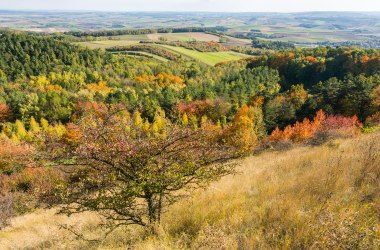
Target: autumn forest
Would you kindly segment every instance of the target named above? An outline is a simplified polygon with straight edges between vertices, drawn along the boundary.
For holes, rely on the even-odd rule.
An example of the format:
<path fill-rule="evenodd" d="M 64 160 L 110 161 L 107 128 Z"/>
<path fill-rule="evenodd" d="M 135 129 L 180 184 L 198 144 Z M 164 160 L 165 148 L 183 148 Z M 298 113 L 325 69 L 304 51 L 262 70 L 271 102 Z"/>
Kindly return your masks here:
<path fill-rule="evenodd" d="M 360 201 L 348 209 L 363 212 L 372 218 L 362 219 L 363 228 L 352 227 L 336 241 L 323 238 L 320 234 L 346 220 L 338 216 L 330 219 L 339 221 L 303 236 L 299 225 L 281 230 L 281 225 L 289 225 L 299 219 L 296 215 L 290 219 L 288 204 L 276 203 L 275 212 L 287 207 L 286 214 L 276 217 L 269 212 L 258 221 L 247 223 L 260 233 L 250 238 L 233 238 L 230 233 L 236 229 L 233 222 L 221 222 L 214 218 L 198 227 L 180 216 L 182 225 L 167 224 L 168 213 L 174 219 L 182 201 L 226 178 L 240 178 L 242 162 L 251 157 L 254 163 L 263 154 L 287 155 L 292 150 L 308 149 L 305 155 L 325 147 L 336 148 L 336 143 L 348 146 L 351 140 L 377 136 L 380 125 L 380 49 L 337 46 L 300 47 L 281 42 L 275 42 L 253 39 L 248 46 L 231 45 L 232 37 L 227 41 L 226 28 L 195 28 L 150 30 L 136 29 L 92 32 L 38 33 L 3 29 L 0 38 L 0 239 L 2 229 L 11 228 L 14 219 L 44 210 L 60 214 L 74 216 L 78 214 L 95 213 L 102 221 L 96 224 L 102 238 L 90 243 L 82 231 L 66 226 L 62 230 L 84 242 L 79 248 L 92 249 L 113 235 L 133 235 L 157 246 L 157 239 L 165 239 L 163 247 L 150 249 L 215 249 L 367 249 L 380 246 L 379 231 L 363 229 L 366 223 L 379 230 L 379 203 L 378 186 L 380 178 L 376 143 L 366 151 L 371 152 L 373 168 L 367 168 L 354 183 L 358 193 L 367 188 Z M 163 36 L 156 41 L 147 41 L 102 49 L 83 46 L 79 42 L 96 41 L 97 37 L 107 37 L 155 34 L 163 34 L 200 32 L 220 37 L 220 41 L 169 41 Z M 230 53 L 240 57 L 235 60 L 222 60 L 213 65 L 187 57 L 187 51 L 215 56 Z M 234 239 L 221 245 L 205 240 L 212 235 L 219 239 Z M 295 165 L 301 169 L 312 161 L 308 155 L 305 160 L 297 159 Z M 258 192 L 254 187 L 251 195 L 267 193 L 280 194 L 264 188 Z M 319 202 L 332 209 L 330 200 L 320 198 Z M 39 249 L 56 249 L 53 245 L 34 245 Z M 320 188 L 330 185 L 328 180 L 314 185 Z M 123 245 L 137 246 L 136 237 Z M 329 163 L 321 164 L 322 177 Z M 322 221 L 323 207 L 315 218 Z M 122 228 L 138 228 L 120 234 Z M 310 202 L 317 202 L 303 189 Z M 248 228 L 241 235 L 254 235 Z M 360 234 L 363 240 L 349 240 Z M 341 159 L 336 154 L 325 159 Z"/>

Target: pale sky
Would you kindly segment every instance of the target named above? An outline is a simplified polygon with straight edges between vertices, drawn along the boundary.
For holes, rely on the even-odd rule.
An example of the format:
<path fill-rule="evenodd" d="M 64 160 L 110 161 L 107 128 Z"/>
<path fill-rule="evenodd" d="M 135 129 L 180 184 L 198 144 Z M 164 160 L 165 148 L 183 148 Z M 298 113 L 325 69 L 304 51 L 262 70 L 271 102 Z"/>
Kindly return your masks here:
<path fill-rule="evenodd" d="M 311 11 L 380 11 L 380 0 L 0 0 L 0 9 L 42 10 L 89 10 L 112 11 L 185 11 L 238 12 L 288 12 Z"/>

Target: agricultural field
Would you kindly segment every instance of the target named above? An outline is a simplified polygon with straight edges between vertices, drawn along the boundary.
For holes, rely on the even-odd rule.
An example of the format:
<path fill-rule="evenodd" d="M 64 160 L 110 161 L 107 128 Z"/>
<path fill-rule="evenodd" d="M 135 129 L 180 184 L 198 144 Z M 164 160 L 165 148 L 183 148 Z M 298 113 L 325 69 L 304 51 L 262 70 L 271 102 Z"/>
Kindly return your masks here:
<path fill-rule="evenodd" d="M 145 35 L 129 35 L 115 36 L 110 39 L 110 37 L 99 37 L 96 41 L 80 42 L 75 44 L 86 46 L 90 48 L 97 49 L 104 49 L 116 46 L 124 46 L 128 45 L 137 44 L 141 41 L 158 41 L 162 38 L 164 38 L 168 41 L 195 41 L 193 40 L 200 41 L 209 42 L 213 41 L 217 42 L 219 41 L 219 37 L 215 35 L 199 32 L 191 32 L 187 33 L 157 33 Z M 232 39 L 238 40 L 240 39 L 233 38 Z"/>
<path fill-rule="evenodd" d="M 104 49 L 116 46 L 123 46 L 137 44 L 139 43 L 139 41 L 121 40 L 101 40 L 99 41 L 80 42 L 74 44 L 78 45 L 85 46 L 92 49 Z"/>
<path fill-rule="evenodd" d="M 148 34 L 147 36 L 149 40 L 157 41 L 161 38 L 167 39 L 167 41 L 194 41 L 192 40 L 209 42 L 212 41 L 217 42 L 219 41 L 219 37 L 215 35 L 199 32 L 190 32 L 188 33 L 160 33 Z"/>
<path fill-rule="evenodd" d="M 155 45 L 158 46 L 163 47 L 173 52 L 180 54 L 184 56 L 204 63 L 212 66 L 218 63 L 225 61 L 229 61 L 238 60 L 248 56 L 243 54 L 231 51 L 219 52 L 201 52 L 180 47 L 171 46 L 167 45 Z"/>
<path fill-rule="evenodd" d="M 122 36 L 118 36 L 111 39 L 108 38 L 110 37 L 101 37 L 94 41 L 90 41 L 74 43 L 75 44 L 85 46 L 92 49 L 104 49 L 116 46 L 123 46 L 137 44 L 141 41 L 147 41 L 149 40 L 147 36 L 148 35 L 124 35 Z"/>
<path fill-rule="evenodd" d="M 219 42 L 220 37 L 216 35 L 200 32 L 190 32 L 186 33 L 158 33 L 143 35 L 129 35 L 113 36 L 111 40 L 110 37 L 98 37 L 96 41 L 79 42 L 75 44 L 86 46 L 93 49 L 104 49 L 116 46 L 122 46 L 136 44 L 142 41 L 158 41 L 162 38 L 169 42 L 178 41 L 186 41 L 215 42 Z M 236 38 L 231 36 L 223 35 L 224 40 L 222 44 L 227 47 L 242 46 L 251 46 L 251 39 Z"/>
<path fill-rule="evenodd" d="M 188 33 L 157 33 L 145 35 L 129 35 L 115 36 L 110 39 L 107 37 L 100 37 L 95 41 L 78 42 L 73 44 L 84 46 L 93 49 L 106 49 L 114 47 L 122 46 L 135 45 L 140 43 L 140 41 L 144 42 L 153 41 L 159 41 L 160 38 L 166 38 L 168 42 L 175 41 L 189 41 L 212 42 L 210 41 L 219 42 L 219 36 L 200 32 L 190 32 Z M 238 60 L 247 56 L 247 55 L 231 51 L 213 52 L 201 52 L 180 47 L 158 44 L 151 44 L 151 46 L 158 46 L 176 54 L 181 55 L 188 59 L 199 61 L 212 66 L 220 62 L 227 61 Z M 240 46 L 250 46 L 250 39 L 242 39 L 225 36 L 226 42 L 221 44 L 227 47 Z M 145 54 L 161 61 L 167 61 L 167 59 L 159 56 L 144 52 L 139 54 Z"/>

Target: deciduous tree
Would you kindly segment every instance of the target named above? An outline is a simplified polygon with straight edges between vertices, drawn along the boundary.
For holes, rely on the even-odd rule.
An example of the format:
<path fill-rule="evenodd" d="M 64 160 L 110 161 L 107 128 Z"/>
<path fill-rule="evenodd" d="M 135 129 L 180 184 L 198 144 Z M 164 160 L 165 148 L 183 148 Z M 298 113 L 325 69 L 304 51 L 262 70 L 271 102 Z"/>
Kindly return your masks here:
<path fill-rule="evenodd" d="M 236 164 L 231 160 L 241 155 L 241 151 L 232 146 L 224 145 L 222 140 L 223 130 L 212 126 L 206 126 L 202 129 L 193 130 L 192 128 L 172 125 L 165 121 L 165 134 L 147 133 L 142 125 L 142 121 L 137 112 L 130 118 L 126 119 L 117 112 L 110 111 L 108 115 L 104 117 L 91 113 L 87 114 L 77 126 L 81 129 L 79 137 L 75 137 L 78 146 L 73 149 L 72 144 L 60 146 L 58 152 L 63 147 L 67 149 L 63 155 L 52 153 L 54 160 L 65 160 L 69 156 L 75 159 L 76 170 L 59 194 L 65 205 L 61 212 L 69 214 L 87 211 L 97 211 L 110 221 L 114 226 L 136 224 L 144 226 L 159 222 L 163 211 L 170 205 L 186 194 L 186 190 L 203 186 L 225 175 L 232 173 Z"/>

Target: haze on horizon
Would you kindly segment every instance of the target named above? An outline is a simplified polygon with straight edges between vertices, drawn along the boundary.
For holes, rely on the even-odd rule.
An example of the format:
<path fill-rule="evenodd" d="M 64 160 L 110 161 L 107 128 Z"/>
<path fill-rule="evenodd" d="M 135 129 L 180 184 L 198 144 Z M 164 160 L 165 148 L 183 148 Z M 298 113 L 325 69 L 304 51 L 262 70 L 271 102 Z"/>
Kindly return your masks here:
<path fill-rule="evenodd" d="M 338 1 L 324 0 L 317 0 L 313 1 L 303 0 L 254 0 L 250 1 L 244 0 L 155 0 L 67 0 L 64 1 L 60 0 L 4 0 L 0 2 L 0 9 L 5 10 L 53 10 L 78 11 L 83 10 L 106 11 L 196 11 L 219 12 L 295 12 L 318 11 L 353 11 L 357 12 L 364 11 L 368 11 L 375 12 L 380 11 L 380 0 L 363 0 L 359 1 L 355 0 Z"/>

